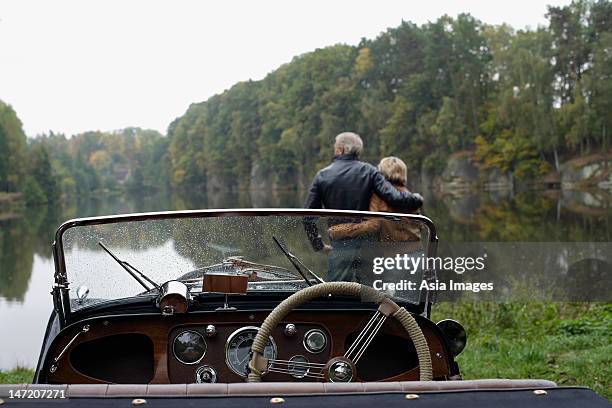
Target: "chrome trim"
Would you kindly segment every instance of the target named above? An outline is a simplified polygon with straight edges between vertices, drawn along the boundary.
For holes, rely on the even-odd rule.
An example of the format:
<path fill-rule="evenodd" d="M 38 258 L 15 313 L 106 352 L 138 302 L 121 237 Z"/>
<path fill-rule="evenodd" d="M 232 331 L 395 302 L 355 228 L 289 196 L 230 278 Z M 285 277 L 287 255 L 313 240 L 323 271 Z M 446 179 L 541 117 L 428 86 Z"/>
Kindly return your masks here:
<path fill-rule="evenodd" d="M 65 222 L 58 228 L 57 232 L 62 233 L 66 230 L 75 226 L 108 224 L 117 221 L 141 221 L 152 219 L 189 218 L 252 215 L 264 216 L 275 215 L 297 215 L 308 216 L 319 215 L 328 216 L 339 215 L 370 216 L 374 215 L 392 219 L 396 218 L 415 219 L 424 221 L 428 226 L 435 227 L 430 219 L 424 215 L 387 212 L 376 212 L 352 210 L 318 209 L 288 208 L 235 208 L 231 209 L 214 209 L 171 211 L 136 213 L 77 218 L 71 219 Z"/>
<path fill-rule="evenodd" d="M 229 335 L 226 341 L 225 346 L 225 358 L 226 366 L 233 372 L 243 378 L 247 376 L 243 373 L 237 372 L 232 366 L 229 361 L 229 346 L 231 342 L 236 336 L 242 332 L 249 330 L 255 330 L 257 333 L 260 329 L 260 327 L 254 326 L 246 326 L 236 330 Z M 272 359 L 276 359 L 277 355 L 277 347 L 275 342 L 272 336 L 270 334 L 269 341 L 273 350 L 273 355 Z M 266 373 L 261 374 L 265 375 Z"/>
<path fill-rule="evenodd" d="M 180 297 L 181 301 L 181 306 L 184 306 L 187 312 L 189 304 L 189 296 L 190 298 L 189 290 L 186 284 L 182 282 L 173 280 L 163 283 L 160 287 L 156 303 L 164 316 L 170 316 L 177 313 L 174 306 L 166 305 L 164 304 L 167 298 L 174 295 Z M 165 310 L 169 308 L 169 312 Z"/>
<path fill-rule="evenodd" d="M 285 336 L 291 337 L 297 334 L 297 329 L 295 325 L 296 324 L 290 323 L 286 325 L 284 331 Z"/>
<path fill-rule="evenodd" d="M 194 330 L 184 330 L 180 332 L 174 337 L 174 338 L 172 342 L 172 349 L 173 355 L 177 361 L 178 361 L 183 364 L 188 365 L 194 365 L 200 363 L 206 354 L 207 350 L 207 344 L 205 338 L 205 336 L 198 332 Z M 177 340 L 179 336 L 187 332 L 194 333 L 201 337 L 204 344 L 204 350 L 201 357 L 196 361 L 191 363 L 185 362 L 179 358 L 176 354 L 175 347 L 176 340 Z"/>
<path fill-rule="evenodd" d="M 326 334 L 323 330 L 316 328 L 315 328 L 306 332 L 303 338 L 303 345 L 305 349 L 309 352 L 313 354 L 318 354 L 324 351 L 327 346 L 328 342 L 328 339 Z M 309 335 L 314 332 L 318 332 L 321 333 L 325 341 L 325 343 L 322 349 L 318 351 L 314 351 L 310 349 L 311 348 L 307 346 L 307 341 L 306 341 Z"/>
<path fill-rule="evenodd" d="M 50 372 L 53 373 L 57 370 L 58 366 L 58 363 L 61 358 L 65 353 L 72 345 L 76 340 L 77 338 L 86 333 L 90 330 L 90 324 L 86 324 L 82 327 L 81 331 L 77 332 L 73 337 L 60 352 L 54 359 L 53 362 L 52 366 L 50 368 Z"/>
<path fill-rule="evenodd" d="M 205 335 L 210 338 L 215 337 L 217 333 L 217 331 L 216 327 L 212 324 L 208 324 L 205 328 Z"/>

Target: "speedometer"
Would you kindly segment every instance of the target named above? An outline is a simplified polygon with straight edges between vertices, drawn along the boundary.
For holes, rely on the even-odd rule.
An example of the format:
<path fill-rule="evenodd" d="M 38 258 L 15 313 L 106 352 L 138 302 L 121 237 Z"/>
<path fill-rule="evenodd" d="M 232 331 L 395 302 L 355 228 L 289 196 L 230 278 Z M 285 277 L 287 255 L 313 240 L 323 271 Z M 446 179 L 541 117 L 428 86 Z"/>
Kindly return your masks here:
<path fill-rule="evenodd" d="M 247 376 L 247 367 L 249 359 L 251 347 L 259 329 L 258 327 L 250 326 L 238 329 L 228 337 L 226 345 L 226 362 L 228 367 L 235 373 L 243 377 Z M 277 350 L 276 345 L 271 335 L 264 349 L 264 357 L 270 359 L 275 359 L 277 355 Z"/>

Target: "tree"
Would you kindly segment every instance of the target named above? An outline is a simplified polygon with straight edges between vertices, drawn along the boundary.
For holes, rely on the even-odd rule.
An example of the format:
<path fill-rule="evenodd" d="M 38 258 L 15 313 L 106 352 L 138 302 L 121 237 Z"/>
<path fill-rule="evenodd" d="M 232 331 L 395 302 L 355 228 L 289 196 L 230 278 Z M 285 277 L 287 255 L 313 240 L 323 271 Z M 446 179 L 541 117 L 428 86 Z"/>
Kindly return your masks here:
<path fill-rule="evenodd" d="M 554 64 L 557 81 L 556 90 L 562 103 L 571 102 L 574 94 L 573 89 L 581 79 L 589 57 L 589 44 L 587 40 L 586 20 L 587 8 L 588 3 L 583 0 L 573 1 L 570 5 L 558 7 L 549 6 L 547 16 L 550 22 L 549 29 L 553 39 L 554 51 Z"/>
<path fill-rule="evenodd" d="M 126 183 L 127 189 L 131 191 L 140 191 L 144 189 L 144 180 L 143 173 L 140 167 L 136 167 L 135 169 L 130 172 L 130 175 Z"/>
<path fill-rule="evenodd" d="M 25 167 L 27 151 L 26 137 L 23 131 L 21 122 L 12 107 L 0 101 L 0 191 L 10 192 L 14 192 L 18 191 L 25 174 Z"/>
<path fill-rule="evenodd" d="M 365 47 L 360 49 L 359 49 L 357 57 L 355 61 L 355 72 L 358 77 L 362 78 L 366 76 L 374 67 L 373 63 L 370 56 L 370 52 L 369 48 Z"/>
<path fill-rule="evenodd" d="M 592 111 L 587 120 L 592 123 L 593 133 L 599 133 L 599 142 L 603 151 L 607 151 L 609 144 L 608 140 L 610 132 L 612 132 L 612 32 L 607 32 L 600 35 L 598 41 L 594 44 L 593 55 L 593 67 L 589 73 L 586 82 L 590 92 Z"/>
<path fill-rule="evenodd" d="M 37 182 L 32 176 L 27 176 L 22 189 L 24 199 L 27 205 L 34 205 L 46 203 L 49 201 L 46 194 Z"/>
<path fill-rule="evenodd" d="M 47 202 L 55 202 L 59 200 L 60 196 L 60 189 L 58 180 L 52 168 L 50 157 L 44 145 L 40 144 L 33 148 L 31 155 L 32 165 L 31 173 L 33 178 L 43 191 Z"/>
<path fill-rule="evenodd" d="M 459 108 L 455 100 L 449 97 L 443 97 L 443 102 L 435 121 L 431 128 L 432 133 L 435 139 L 435 146 L 443 151 L 447 152 L 460 150 L 466 148 L 470 143 L 467 137 L 467 128 L 459 113 Z"/>

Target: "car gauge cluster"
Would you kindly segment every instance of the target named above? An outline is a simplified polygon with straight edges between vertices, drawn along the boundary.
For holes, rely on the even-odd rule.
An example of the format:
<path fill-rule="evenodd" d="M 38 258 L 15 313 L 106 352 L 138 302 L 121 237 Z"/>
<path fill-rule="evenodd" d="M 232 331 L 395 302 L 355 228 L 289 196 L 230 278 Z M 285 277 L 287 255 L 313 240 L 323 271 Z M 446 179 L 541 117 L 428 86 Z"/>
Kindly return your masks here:
<path fill-rule="evenodd" d="M 236 325 L 222 325 L 204 324 L 187 328 L 178 328 L 172 332 L 170 340 L 171 350 L 176 362 L 170 362 L 170 373 L 173 378 L 181 382 L 209 383 L 237 381 L 237 376 L 246 379 L 251 347 L 260 327 L 255 326 L 247 326 L 236 328 Z M 264 358 L 282 363 L 282 369 L 276 370 L 273 363 L 264 375 L 273 375 L 280 381 L 294 379 L 298 380 L 310 377 L 308 368 L 311 362 L 321 363 L 326 361 L 327 357 L 324 351 L 329 350 L 329 340 L 327 332 L 311 324 L 303 325 L 290 323 L 276 329 L 274 333 L 275 338 L 270 336 L 264 350 Z"/>

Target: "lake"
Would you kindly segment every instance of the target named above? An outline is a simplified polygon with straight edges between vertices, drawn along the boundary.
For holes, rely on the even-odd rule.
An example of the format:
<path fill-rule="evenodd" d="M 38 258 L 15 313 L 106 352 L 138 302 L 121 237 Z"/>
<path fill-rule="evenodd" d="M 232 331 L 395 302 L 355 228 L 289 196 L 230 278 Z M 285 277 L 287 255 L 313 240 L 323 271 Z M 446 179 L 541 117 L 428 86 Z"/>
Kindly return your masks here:
<path fill-rule="evenodd" d="M 211 193 L 210 195 L 169 193 L 126 195 L 93 198 L 60 205 L 41 206 L 22 210 L 0 210 L 0 326 L 4 335 L 0 337 L 0 369 L 9 369 L 19 365 L 33 368 L 36 364 L 45 328 L 52 305 L 50 291 L 53 279 L 53 264 L 51 246 L 56 228 L 64 221 L 70 218 L 135 212 L 213 208 L 284 207 L 289 208 L 300 207 L 305 194 L 292 191 L 251 191 Z M 436 223 L 441 243 L 503 242 L 580 242 L 607 245 L 612 241 L 612 210 L 610 193 L 605 191 L 581 192 L 540 191 L 520 193 L 481 193 L 449 195 L 442 197 L 432 192 L 425 193 L 426 204 L 425 213 Z M 609 269 L 597 272 L 609 278 Z"/>

